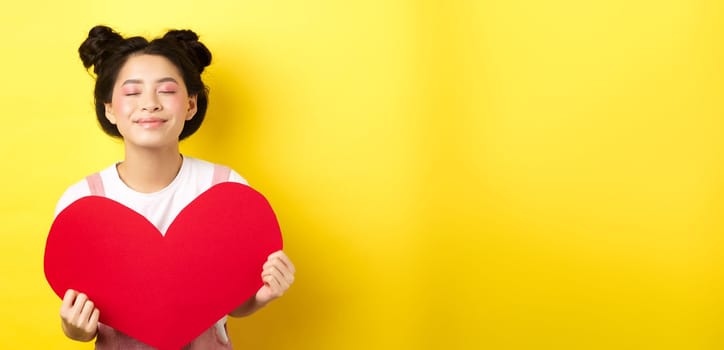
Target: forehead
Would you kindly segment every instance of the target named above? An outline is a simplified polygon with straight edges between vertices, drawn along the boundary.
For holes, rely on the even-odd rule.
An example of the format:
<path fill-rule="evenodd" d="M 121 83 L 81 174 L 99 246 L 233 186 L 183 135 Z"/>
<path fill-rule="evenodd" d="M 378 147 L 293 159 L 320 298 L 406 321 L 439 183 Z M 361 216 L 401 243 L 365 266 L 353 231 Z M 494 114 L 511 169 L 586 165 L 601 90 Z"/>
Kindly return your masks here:
<path fill-rule="evenodd" d="M 157 55 L 139 54 L 130 56 L 124 64 L 119 72 L 116 83 L 121 84 L 126 80 L 130 79 L 146 81 L 155 81 L 163 78 L 170 77 L 181 83 L 183 82 L 179 69 L 171 61 L 164 57 Z"/>

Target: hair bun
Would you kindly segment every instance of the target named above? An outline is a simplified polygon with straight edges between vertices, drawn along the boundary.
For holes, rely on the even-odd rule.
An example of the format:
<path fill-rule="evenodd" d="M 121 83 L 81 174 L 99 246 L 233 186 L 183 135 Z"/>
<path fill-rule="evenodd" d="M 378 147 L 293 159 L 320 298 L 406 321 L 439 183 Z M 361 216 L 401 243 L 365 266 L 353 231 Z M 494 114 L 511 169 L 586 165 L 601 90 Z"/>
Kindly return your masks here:
<path fill-rule="evenodd" d="M 100 25 L 99 25 L 92 28 L 89 32 L 88 36 L 78 49 L 81 60 L 86 68 L 94 67 L 94 71 L 97 75 L 99 69 L 102 65 L 102 62 L 110 55 L 114 48 L 118 47 L 124 40 L 122 36 L 109 27 Z"/>
<path fill-rule="evenodd" d="M 198 40 L 199 38 L 197 34 L 190 30 L 170 30 L 164 35 L 163 39 L 170 39 L 176 41 L 187 53 L 189 57 L 196 66 L 199 73 L 203 72 L 204 68 L 211 64 L 211 53 L 205 45 Z"/>

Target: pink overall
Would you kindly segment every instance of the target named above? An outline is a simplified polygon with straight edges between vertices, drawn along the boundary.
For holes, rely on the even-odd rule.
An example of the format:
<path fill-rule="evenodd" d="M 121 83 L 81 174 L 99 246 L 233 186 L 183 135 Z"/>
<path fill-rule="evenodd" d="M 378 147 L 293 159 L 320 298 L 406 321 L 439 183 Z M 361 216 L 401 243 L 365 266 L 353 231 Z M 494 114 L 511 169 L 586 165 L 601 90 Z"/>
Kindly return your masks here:
<path fill-rule="evenodd" d="M 100 350 L 150 350 L 154 348 L 135 339 L 106 325 L 99 323 L 97 336 L 95 345 L 95 349 Z M 229 350 L 233 348 L 228 338 L 225 327 L 221 329 L 215 324 L 195 339 L 190 343 L 183 347 L 183 350 Z M 105 196 L 105 192 L 100 174 L 96 173 L 87 177 L 88 185 L 90 189 L 91 195 L 101 196 Z M 216 165 L 214 171 L 212 182 L 212 186 L 221 182 L 227 181 L 230 173 L 230 169 L 220 165 Z M 225 334 L 218 334 L 221 332 Z"/>

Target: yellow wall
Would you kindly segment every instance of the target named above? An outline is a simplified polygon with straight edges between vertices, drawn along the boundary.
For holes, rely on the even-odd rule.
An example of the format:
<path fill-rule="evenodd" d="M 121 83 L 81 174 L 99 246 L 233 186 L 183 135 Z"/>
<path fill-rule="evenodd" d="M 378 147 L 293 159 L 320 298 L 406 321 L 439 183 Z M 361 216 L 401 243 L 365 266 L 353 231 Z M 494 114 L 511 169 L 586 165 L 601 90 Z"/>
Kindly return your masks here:
<path fill-rule="evenodd" d="M 97 130 L 92 111 L 92 79 L 83 69 L 75 51 L 92 25 L 104 22 L 127 34 L 158 35 L 168 28 L 187 27 L 197 30 L 216 56 L 205 78 L 211 89 L 211 106 L 205 127 L 182 146 L 185 153 L 233 166 L 272 200 L 285 233 L 286 249 L 298 266 L 298 281 L 285 297 L 251 318 L 231 321 L 232 338 L 240 349 L 724 349 L 721 323 L 724 317 L 722 270 L 724 187 L 724 7 L 719 0 L 381 1 L 234 1 L 129 1 L 119 2 L 81 1 L 14 2 L 0 11 L 1 44 L 0 211 L 0 349 L 89 349 L 65 339 L 59 329 L 58 304 L 42 274 L 42 253 L 56 200 L 68 185 L 122 157 L 121 147 Z"/>

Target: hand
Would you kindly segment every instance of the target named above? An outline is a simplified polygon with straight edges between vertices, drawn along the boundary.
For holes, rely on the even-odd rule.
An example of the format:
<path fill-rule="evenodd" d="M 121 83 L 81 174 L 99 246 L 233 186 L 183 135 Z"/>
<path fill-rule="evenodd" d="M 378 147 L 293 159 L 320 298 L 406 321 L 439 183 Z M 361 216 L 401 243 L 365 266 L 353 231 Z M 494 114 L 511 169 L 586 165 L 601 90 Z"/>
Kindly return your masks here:
<path fill-rule="evenodd" d="M 264 285 L 257 291 L 256 295 L 250 298 L 237 308 L 228 315 L 235 317 L 242 317 L 250 315 L 263 307 L 271 301 L 281 296 L 290 286 L 294 280 L 295 267 L 282 250 L 269 254 L 267 262 L 263 266 L 263 270 L 261 275 Z"/>
<path fill-rule="evenodd" d="M 62 328 L 64 332 L 69 338 L 80 341 L 91 341 L 96 335 L 98 326 L 99 314 L 99 310 L 95 307 L 93 302 L 89 300 L 85 294 L 70 289 L 66 291 L 60 309 L 60 315 L 62 322 Z"/>
<path fill-rule="evenodd" d="M 256 295 L 256 304 L 264 305 L 281 296 L 286 292 L 294 281 L 295 268 L 284 252 L 280 250 L 269 255 L 267 262 L 263 265 L 262 278 L 264 285 L 258 291 Z"/>

